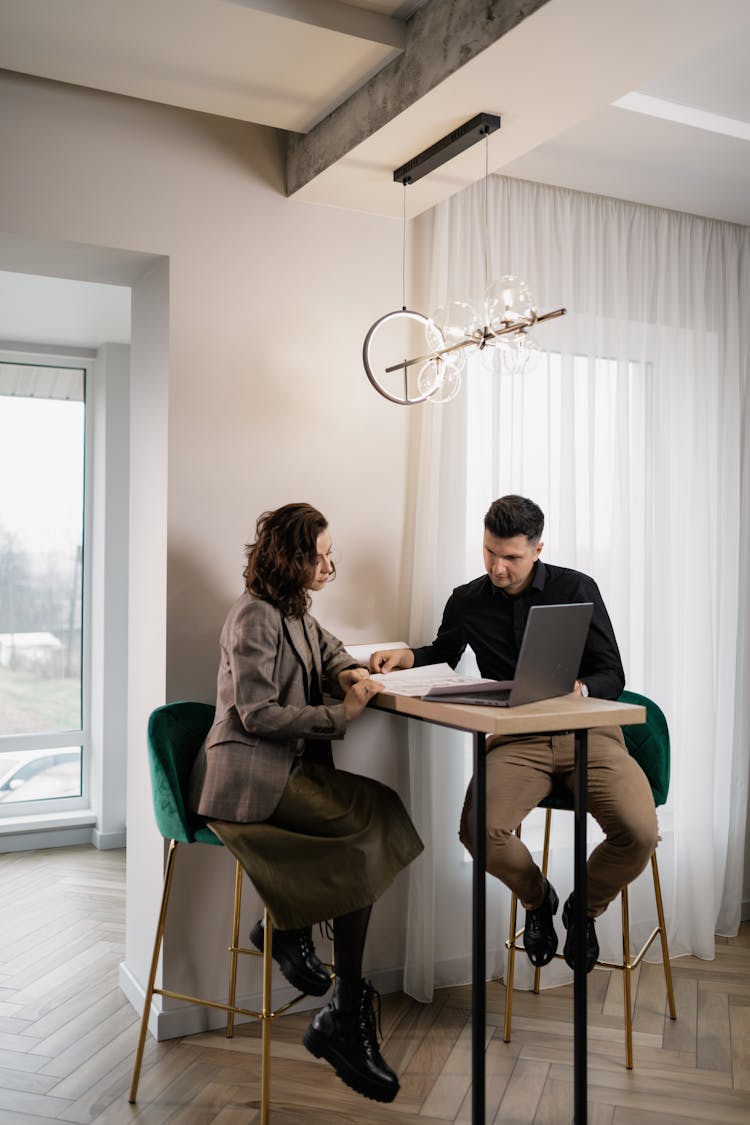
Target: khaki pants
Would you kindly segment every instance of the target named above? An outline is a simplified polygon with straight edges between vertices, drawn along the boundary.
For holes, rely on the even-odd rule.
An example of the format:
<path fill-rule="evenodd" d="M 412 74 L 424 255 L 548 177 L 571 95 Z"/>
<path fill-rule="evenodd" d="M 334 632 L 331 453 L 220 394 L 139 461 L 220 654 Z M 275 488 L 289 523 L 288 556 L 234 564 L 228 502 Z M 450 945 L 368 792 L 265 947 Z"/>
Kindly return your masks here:
<path fill-rule="evenodd" d="M 513 891 L 527 909 L 539 907 L 544 893 L 543 876 L 524 843 L 513 834 L 526 815 L 555 787 L 564 786 L 572 796 L 574 783 L 574 734 L 511 736 L 490 741 L 487 753 L 487 869 Z M 595 848 L 588 860 L 588 914 L 595 918 L 644 868 L 656 847 L 658 829 L 652 793 L 647 778 L 635 760 L 629 756 L 619 727 L 592 729 L 588 736 L 588 770 L 587 807 L 604 831 L 606 839 Z M 473 781 L 467 790 L 459 833 L 462 844 L 473 854 L 472 827 Z"/>

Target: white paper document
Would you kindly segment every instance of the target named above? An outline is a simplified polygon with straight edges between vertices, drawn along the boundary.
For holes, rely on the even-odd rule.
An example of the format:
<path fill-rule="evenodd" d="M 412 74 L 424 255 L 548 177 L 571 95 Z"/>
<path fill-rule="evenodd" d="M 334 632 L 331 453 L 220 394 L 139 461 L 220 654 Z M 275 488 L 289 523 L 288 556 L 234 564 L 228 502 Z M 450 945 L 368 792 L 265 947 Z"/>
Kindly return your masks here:
<path fill-rule="evenodd" d="M 374 673 L 371 678 L 382 683 L 386 691 L 396 694 L 419 697 L 424 695 L 432 688 L 437 686 L 458 685 L 468 686 L 486 682 L 484 679 L 464 676 L 456 672 L 446 663 L 407 669 L 401 669 L 386 673 Z"/>
<path fill-rule="evenodd" d="M 364 644 L 345 644 L 345 648 L 350 655 L 361 664 L 365 666 L 369 665 L 370 656 L 376 651 L 381 650 L 400 648 L 406 648 L 409 646 L 403 641 L 385 641 L 381 642 Z"/>

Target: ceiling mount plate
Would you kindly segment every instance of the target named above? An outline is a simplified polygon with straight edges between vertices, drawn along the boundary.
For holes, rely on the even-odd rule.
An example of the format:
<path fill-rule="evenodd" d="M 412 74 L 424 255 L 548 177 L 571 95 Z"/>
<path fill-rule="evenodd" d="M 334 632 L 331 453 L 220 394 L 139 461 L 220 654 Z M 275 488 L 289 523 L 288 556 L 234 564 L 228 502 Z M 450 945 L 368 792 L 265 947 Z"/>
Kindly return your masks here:
<path fill-rule="evenodd" d="M 481 113 L 465 123 L 393 172 L 393 180 L 403 185 L 412 184 L 497 130 L 501 124 L 501 116 L 488 113 Z"/>

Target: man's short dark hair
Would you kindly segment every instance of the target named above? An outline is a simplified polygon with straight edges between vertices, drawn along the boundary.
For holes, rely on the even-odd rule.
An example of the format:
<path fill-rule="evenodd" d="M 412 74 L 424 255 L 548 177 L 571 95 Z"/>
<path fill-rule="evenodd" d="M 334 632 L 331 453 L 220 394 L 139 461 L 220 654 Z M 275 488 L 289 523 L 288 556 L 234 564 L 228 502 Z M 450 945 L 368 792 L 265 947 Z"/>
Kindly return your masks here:
<path fill-rule="evenodd" d="M 530 542 L 539 542 L 544 526 L 544 515 L 540 508 L 531 500 L 517 495 L 507 495 L 493 501 L 483 520 L 485 529 L 498 538 L 505 539 L 524 534 Z"/>

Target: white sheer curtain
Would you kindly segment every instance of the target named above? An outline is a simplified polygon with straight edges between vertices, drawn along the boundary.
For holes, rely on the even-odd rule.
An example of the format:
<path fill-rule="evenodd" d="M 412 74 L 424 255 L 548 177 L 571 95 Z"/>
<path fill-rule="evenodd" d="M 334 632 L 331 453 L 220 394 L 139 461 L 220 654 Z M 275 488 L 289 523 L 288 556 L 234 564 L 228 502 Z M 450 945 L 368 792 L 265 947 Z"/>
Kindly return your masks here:
<path fill-rule="evenodd" d="M 534 372 L 523 376 L 496 375 L 475 359 L 459 397 L 446 406 L 423 405 L 417 493 L 410 642 L 419 645 L 432 639 L 450 589 L 482 572 L 482 518 L 492 499 L 509 491 L 530 495 L 546 513 L 544 558 L 594 575 L 608 604 L 623 655 L 629 689 L 651 695 L 665 711 L 671 731 L 672 773 L 669 803 L 659 811 L 662 839 L 659 856 L 671 952 L 713 958 L 714 933 L 734 933 L 739 925 L 748 783 L 750 716 L 746 699 L 750 621 L 746 579 L 750 546 L 744 513 L 750 500 L 748 381 L 750 276 L 750 231 L 730 224 L 500 177 L 492 177 L 440 205 L 434 213 L 431 309 L 447 300 L 481 297 L 486 280 L 513 273 L 528 281 L 540 312 L 566 306 L 569 315 L 535 330 L 545 353 Z M 466 772 L 461 736 L 424 727 L 412 732 L 411 767 L 415 817 L 426 844 L 426 854 L 412 867 L 406 986 L 415 997 L 429 999 L 434 985 L 467 978 L 470 923 L 470 868 L 456 835 Z M 554 817 L 551 877 L 563 897 L 572 883 L 572 819 L 561 812 Z M 490 881 L 489 969 L 502 973 L 509 893 Z M 631 909 L 635 941 L 650 930 L 655 916 L 649 871 L 634 886 Z M 620 947 L 619 911 L 613 907 L 597 924 L 603 954 L 613 957 Z M 565 978 L 568 969 L 559 961 L 544 972 L 547 986 Z M 525 836 L 534 849 L 541 844 L 533 813 Z"/>

